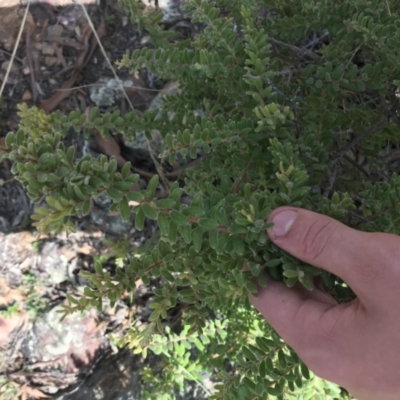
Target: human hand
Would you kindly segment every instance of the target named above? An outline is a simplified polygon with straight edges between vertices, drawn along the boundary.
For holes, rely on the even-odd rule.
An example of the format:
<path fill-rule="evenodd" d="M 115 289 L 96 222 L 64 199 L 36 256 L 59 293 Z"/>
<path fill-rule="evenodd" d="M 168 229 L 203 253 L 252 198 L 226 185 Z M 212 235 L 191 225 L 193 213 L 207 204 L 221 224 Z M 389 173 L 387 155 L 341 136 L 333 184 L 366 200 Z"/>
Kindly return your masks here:
<path fill-rule="evenodd" d="M 259 287 L 258 298 L 250 297 L 252 303 L 278 333 L 298 354 L 307 366 L 318 376 L 338 384 L 346 389 L 359 400 L 400 400 L 400 236 L 383 233 L 368 233 L 355 230 L 329 217 L 295 207 L 280 207 L 272 212 L 267 221 L 275 224 L 268 232 L 269 237 L 279 247 L 302 261 L 328 271 L 343 279 L 358 296 L 353 301 L 340 305 L 322 289 L 316 288 L 311 292 L 298 285 L 290 289 L 282 282 L 268 281 L 266 288 Z"/>

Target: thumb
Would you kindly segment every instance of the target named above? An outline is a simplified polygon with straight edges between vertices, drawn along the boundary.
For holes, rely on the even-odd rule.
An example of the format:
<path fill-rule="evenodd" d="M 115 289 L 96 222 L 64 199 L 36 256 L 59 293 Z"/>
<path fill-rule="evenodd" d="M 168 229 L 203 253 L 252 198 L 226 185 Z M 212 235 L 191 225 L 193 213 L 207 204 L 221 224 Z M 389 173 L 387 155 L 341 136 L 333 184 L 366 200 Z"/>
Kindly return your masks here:
<path fill-rule="evenodd" d="M 389 273 L 390 268 L 398 270 L 398 260 L 400 256 L 400 238 L 395 235 L 380 233 L 369 233 L 355 230 L 327 216 L 302 209 L 291 207 L 281 207 L 274 210 L 268 218 L 268 222 L 271 222 L 275 225 L 268 230 L 268 234 L 273 243 L 295 257 L 309 264 L 330 272 L 339 277 L 349 285 L 366 307 L 370 301 L 376 303 L 378 294 L 383 295 L 387 293 L 388 285 L 393 285 L 393 272 Z M 371 300 L 371 292 L 376 294 Z"/>

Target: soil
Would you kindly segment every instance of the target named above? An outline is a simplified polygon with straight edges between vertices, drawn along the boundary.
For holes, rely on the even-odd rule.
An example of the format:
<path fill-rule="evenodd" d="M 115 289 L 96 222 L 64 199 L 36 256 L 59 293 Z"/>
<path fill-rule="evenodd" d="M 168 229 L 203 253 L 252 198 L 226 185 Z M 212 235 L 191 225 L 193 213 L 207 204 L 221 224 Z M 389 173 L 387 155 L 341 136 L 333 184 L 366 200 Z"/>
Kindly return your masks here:
<path fill-rule="evenodd" d="M 103 312 L 92 309 L 81 315 L 70 315 L 61 323 L 57 313 L 69 294 L 79 297 L 86 283 L 79 275 L 80 270 L 93 270 L 94 260 L 101 260 L 104 268 L 113 270 L 124 249 L 132 246 L 138 248 L 152 237 L 155 227 L 149 223 L 142 232 L 135 231 L 133 220 L 127 222 L 107 210 L 111 202 L 106 198 L 99 198 L 89 217 L 75 221 L 78 232 L 69 236 L 41 237 L 39 241 L 29 219 L 34 206 L 10 172 L 11 165 L 8 161 L 0 164 L 0 399 L 38 399 L 43 398 L 66 399 L 139 399 L 141 384 L 140 372 L 145 364 L 155 365 L 159 361 L 155 356 L 145 361 L 128 349 L 116 348 L 107 335 L 122 336 L 133 322 L 146 325 L 150 311 L 153 285 L 143 286 L 139 280 L 132 300 L 128 294 L 112 307 L 105 305 Z M 8 131 L 16 131 L 18 124 L 18 104 L 23 102 L 49 111 L 58 110 L 65 114 L 77 109 L 87 112 L 94 105 L 104 112 L 117 106 L 125 113 L 129 108 L 110 67 L 126 53 L 149 45 L 146 32 L 139 32 L 136 25 L 130 22 L 118 0 L 102 0 L 96 5 L 87 0 L 80 3 L 68 3 L 64 0 L 32 2 L 23 25 L 26 6 L 14 0 L 0 0 L 0 87 L 7 78 L 0 100 L 0 147 Z M 160 145 L 160 137 L 155 136 L 150 149 L 138 140 L 126 144 L 121 138 L 112 138 L 107 143 L 94 136 L 88 141 L 81 135 L 71 134 L 65 140 L 76 147 L 76 156 L 106 154 L 113 155 L 112 149 L 119 145 L 122 156 L 136 161 L 144 181 L 157 170 L 153 155 Z M 163 82 L 143 70 L 137 78 L 127 70 L 115 69 L 119 79 L 128 83 L 126 91 L 134 108 L 142 111 L 159 106 L 159 97 L 178 90 L 173 82 Z M 178 0 L 159 0 L 158 5 L 164 13 L 164 28 L 178 30 L 185 35 L 191 35 L 194 28 L 184 16 Z M 182 398 L 203 398 L 189 388 Z M 97 32 L 101 45 L 93 34 L 92 25 Z M 147 7 L 155 7 L 150 1 L 146 1 Z M 22 36 L 17 39 L 22 24 Z"/>

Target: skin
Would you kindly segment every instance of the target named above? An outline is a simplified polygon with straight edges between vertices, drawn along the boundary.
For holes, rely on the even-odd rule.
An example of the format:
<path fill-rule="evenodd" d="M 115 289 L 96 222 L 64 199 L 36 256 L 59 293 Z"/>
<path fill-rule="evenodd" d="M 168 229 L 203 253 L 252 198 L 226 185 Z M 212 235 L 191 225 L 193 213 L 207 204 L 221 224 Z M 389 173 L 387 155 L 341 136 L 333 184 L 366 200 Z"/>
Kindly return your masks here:
<path fill-rule="evenodd" d="M 259 298 L 250 297 L 250 301 L 269 323 L 298 354 L 307 366 L 318 376 L 336 383 L 345 388 L 358 400 L 400 400 L 400 236 L 383 233 L 368 233 L 355 230 L 329 217 L 294 207 L 280 207 L 272 212 L 267 221 L 275 224 L 268 232 L 269 237 L 276 245 L 300 260 L 333 273 L 345 281 L 357 295 L 356 300 L 340 305 L 320 287 L 310 292 L 299 285 L 289 290 L 283 283 L 270 280 L 265 288 L 259 287 Z M 285 234 L 285 227 L 289 228 Z"/>

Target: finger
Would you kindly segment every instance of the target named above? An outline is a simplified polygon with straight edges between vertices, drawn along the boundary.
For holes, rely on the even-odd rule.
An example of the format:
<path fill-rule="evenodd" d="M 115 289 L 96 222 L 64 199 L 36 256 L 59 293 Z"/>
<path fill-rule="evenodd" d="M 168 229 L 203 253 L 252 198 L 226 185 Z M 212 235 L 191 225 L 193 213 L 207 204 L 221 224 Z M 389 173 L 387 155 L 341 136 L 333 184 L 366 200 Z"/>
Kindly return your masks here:
<path fill-rule="evenodd" d="M 367 301 L 373 291 L 387 291 L 387 285 L 393 278 L 393 271 L 388 274 L 384 267 L 388 265 L 396 265 L 397 285 L 400 281 L 400 268 L 397 260 L 400 256 L 400 239 L 394 235 L 379 233 L 368 233 L 355 230 L 329 217 L 306 210 L 292 207 L 282 207 L 273 211 L 268 218 L 268 222 L 273 222 L 274 226 L 267 231 L 271 240 L 278 246 L 297 258 L 305 262 L 328 271 L 338 276 L 351 286 L 354 291 L 362 300 Z"/>
<path fill-rule="evenodd" d="M 329 310 L 337 306 L 337 303 L 327 294 L 315 289 L 310 292 L 300 285 L 289 289 L 283 282 L 269 281 L 266 288 L 259 287 L 258 293 L 258 297 L 249 296 L 250 301 L 254 306 L 285 341 L 296 350 L 308 348 L 314 344 L 321 327 L 317 324 Z"/>

